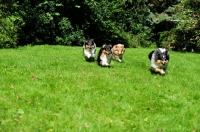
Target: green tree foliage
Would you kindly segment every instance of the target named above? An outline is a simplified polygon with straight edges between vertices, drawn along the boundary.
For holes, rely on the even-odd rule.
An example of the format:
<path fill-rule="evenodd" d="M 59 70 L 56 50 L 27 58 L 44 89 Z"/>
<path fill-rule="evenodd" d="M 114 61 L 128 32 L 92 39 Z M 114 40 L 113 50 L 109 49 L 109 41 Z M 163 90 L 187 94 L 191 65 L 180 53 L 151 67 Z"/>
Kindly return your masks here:
<path fill-rule="evenodd" d="M 42 0 L 38 1 L 30 1 L 22 2 L 20 5 L 19 11 L 21 14 L 26 24 L 22 29 L 22 32 L 20 37 L 21 41 L 19 41 L 23 44 L 31 43 L 32 44 L 40 44 L 44 43 L 53 44 L 72 45 L 73 42 L 78 42 L 82 40 L 83 39 L 81 31 L 76 30 L 72 27 L 70 22 L 62 16 L 61 17 L 60 13 L 62 10 L 63 6 L 61 2 L 57 0 L 55 1 L 45 1 Z M 79 40 L 75 39 L 79 37 Z"/>
<path fill-rule="evenodd" d="M 67 18 L 63 18 L 58 24 L 59 29 L 60 33 L 58 31 L 58 34 L 56 36 L 56 43 L 64 45 L 72 45 L 72 44 L 74 42 L 76 43 L 74 44 L 73 45 L 80 45 L 81 43 L 81 41 L 82 43 L 84 39 L 83 36 L 83 32 L 84 31 L 80 30 L 75 31 L 73 27 L 72 27 L 70 22 Z"/>
<path fill-rule="evenodd" d="M 13 48 L 17 47 L 18 40 L 18 36 L 17 32 L 19 28 L 19 26 L 18 26 L 16 21 L 20 18 L 12 15 L 13 16 L 8 16 L 5 18 L 1 16 L 3 15 L 0 15 L 0 48 L 8 48 L 13 47 Z"/>
<path fill-rule="evenodd" d="M 47 44 L 78 45 L 82 45 L 85 39 L 94 38 L 98 46 L 100 46 L 104 43 L 109 43 L 113 44 L 118 43 L 124 43 L 128 47 L 139 47 L 162 46 L 173 44 L 177 47 L 190 44 L 196 45 L 198 48 L 199 44 L 199 0 L 185 0 L 181 1 L 177 0 L 117 0 L 113 1 L 105 0 L 69 0 L 71 1 L 63 0 L 21 0 L 17 1 L 9 0 L 3 0 L 0 2 L 2 15 L 0 21 L 7 28 L 1 28 L 1 35 L 4 39 L 4 43 L 7 43 L 8 47 L 13 47 L 10 45 L 43 44 Z M 169 21 L 178 25 L 169 29 L 167 26 L 162 24 Z M 13 33 L 9 33 L 11 37 L 4 37 L 8 35 L 8 31 Z M 10 30 L 11 27 L 15 27 L 14 30 Z M 175 22 L 172 20 L 179 20 L 179 22 Z M 3 4 L 5 8 L 1 8 Z M 159 28 L 158 25 L 162 25 Z M 184 36 L 184 39 L 180 38 Z M 181 46 L 177 46 L 181 44 Z"/>
<path fill-rule="evenodd" d="M 6 1 L 2 1 L 5 3 L 0 4 L 0 48 L 11 48 L 9 47 L 15 48 L 17 47 L 18 39 L 18 33 L 17 33 L 22 25 L 22 20 L 18 13 L 15 12 L 16 6 L 16 4 L 14 3 L 10 3 Z"/>
<path fill-rule="evenodd" d="M 165 11 L 167 9 L 169 8 L 167 7 L 170 7 L 178 3 L 178 0 L 149 0 L 148 3 L 149 6 L 151 11 L 155 13 L 161 13 Z"/>
<path fill-rule="evenodd" d="M 162 35 L 163 36 L 159 39 L 161 40 L 163 44 L 169 44 L 173 46 L 175 50 L 180 50 L 195 51 L 199 51 L 200 47 L 200 23 L 200 11 L 199 7 L 200 5 L 200 1 L 198 0 L 192 0 L 194 1 L 188 0 L 184 0 L 169 10 L 172 12 L 173 16 L 173 18 L 177 24 L 177 26 L 173 29 L 170 31 L 161 33 Z"/>
<path fill-rule="evenodd" d="M 125 10 L 126 6 L 123 1 L 118 0 L 110 2 L 106 1 L 108 0 L 99 1 L 95 1 L 87 0 L 85 1 L 91 12 L 90 11 L 86 32 L 88 36 L 94 38 L 101 43 L 105 42 L 114 43 L 120 42 L 124 43 L 125 39 L 121 36 L 120 35 L 121 31 L 122 33 L 126 27 L 127 19 L 129 17 L 127 12 Z"/>

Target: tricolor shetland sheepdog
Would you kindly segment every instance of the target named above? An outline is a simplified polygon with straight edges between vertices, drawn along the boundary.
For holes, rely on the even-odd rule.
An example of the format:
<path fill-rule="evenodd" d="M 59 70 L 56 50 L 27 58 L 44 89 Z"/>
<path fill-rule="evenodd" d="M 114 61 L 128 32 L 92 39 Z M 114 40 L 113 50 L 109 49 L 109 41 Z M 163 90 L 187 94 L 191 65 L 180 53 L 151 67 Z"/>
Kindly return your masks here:
<path fill-rule="evenodd" d="M 162 75 L 163 75 L 167 72 L 166 71 L 169 61 L 170 58 L 168 50 L 165 48 L 159 48 L 149 53 L 148 57 L 150 61 L 151 69 L 155 72 L 157 72 L 161 74 Z"/>
<path fill-rule="evenodd" d="M 108 44 L 103 44 L 100 50 L 99 51 L 97 61 L 98 65 L 103 66 L 110 66 L 111 61 L 112 57 L 112 55 L 111 51 L 112 45 Z"/>
<path fill-rule="evenodd" d="M 85 58 L 86 61 L 94 61 L 95 59 L 96 47 L 96 43 L 95 45 L 94 39 L 88 39 L 90 40 L 86 40 L 84 43 L 83 48 L 83 54 Z"/>

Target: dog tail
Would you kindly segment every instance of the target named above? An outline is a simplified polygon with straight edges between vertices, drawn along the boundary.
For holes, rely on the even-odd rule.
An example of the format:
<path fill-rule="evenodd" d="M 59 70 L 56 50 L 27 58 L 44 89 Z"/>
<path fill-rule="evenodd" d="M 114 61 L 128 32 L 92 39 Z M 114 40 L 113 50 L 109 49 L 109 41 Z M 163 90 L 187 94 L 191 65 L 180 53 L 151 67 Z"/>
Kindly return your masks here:
<path fill-rule="evenodd" d="M 150 61 L 152 57 L 152 53 L 153 54 L 155 50 L 154 50 L 150 52 L 148 56 L 148 57 Z"/>

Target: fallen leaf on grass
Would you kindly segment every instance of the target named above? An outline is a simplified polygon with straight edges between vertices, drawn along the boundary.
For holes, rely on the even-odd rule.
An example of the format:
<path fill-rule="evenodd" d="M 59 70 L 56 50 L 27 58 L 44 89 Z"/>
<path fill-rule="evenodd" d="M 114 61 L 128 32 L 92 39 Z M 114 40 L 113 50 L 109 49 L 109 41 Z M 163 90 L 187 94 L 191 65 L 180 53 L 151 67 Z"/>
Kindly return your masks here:
<path fill-rule="evenodd" d="M 31 100 L 26 104 L 32 104 L 32 100 Z"/>
<path fill-rule="evenodd" d="M 37 79 L 38 77 L 34 75 L 30 78 L 33 80 Z"/>
<path fill-rule="evenodd" d="M 16 122 L 20 122 L 20 120 L 16 118 L 14 119 Z"/>
<path fill-rule="evenodd" d="M 14 84 L 11 84 L 10 87 L 13 88 L 14 88 Z"/>
<path fill-rule="evenodd" d="M 22 97 L 23 96 L 18 96 L 18 100 L 19 98 L 21 101 Z"/>
<path fill-rule="evenodd" d="M 170 112 L 173 108 L 171 107 L 169 108 Z"/>

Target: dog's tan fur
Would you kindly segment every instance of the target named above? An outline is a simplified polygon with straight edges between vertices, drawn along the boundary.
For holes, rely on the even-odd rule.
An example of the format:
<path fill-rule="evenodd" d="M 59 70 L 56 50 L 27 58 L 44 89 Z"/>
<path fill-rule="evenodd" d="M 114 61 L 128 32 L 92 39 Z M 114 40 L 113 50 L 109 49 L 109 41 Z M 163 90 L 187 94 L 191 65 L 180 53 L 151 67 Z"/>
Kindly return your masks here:
<path fill-rule="evenodd" d="M 94 61 L 95 59 L 96 47 L 96 43 L 95 45 L 94 39 L 88 39 L 90 40 L 86 40 L 83 45 L 83 54 L 85 58 L 85 60 L 90 61 Z"/>
<path fill-rule="evenodd" d="M 112 54 L 112 58 L 115 60 L 119 61 L 120 63 L 122 61 L 123 55 L 125 52 L 124 44 L 116 44 L 116 46 L 115 44 L 111 50 Z"/>
<path fill-rule="evenodd" d="M 163 73 L 163 69 L 161 68 L 151 68 L 156 72 L 158 72 L 162 74 Z M 162 67 L 163 63 L 163 61 L 161 60 L 157 60 L 156 63 L 160 66 Z M 167 65 L 168 61 L 167 59 L 165 63 L 166 63 Z"/>
<path fill-rule="evenodd" d="M 98 65 L 103 66 L 108 66 L 109 68 L 109 64 L 110 66 L 112 56 L 111 51 L 112 45 L 110 44 L 103 44 L 101 49 L 100 49 L 98 54 L 97 61 Z"/>
<path fill-rule="evenodd" d="M 103 50 L 102 53 L 102 55 L 107 55 L 109 53 L 105 50 Z"/>
<path fill-rule="evenodd" d="M 93 49 L 96 47 L 94 45 L 90 46 L 86 44 L 85 47 L 87 49 L 91 49 L 89 48 Z"/>
<path fill-rule="evenodd" d="M 150 60 L 151 68 L 152 71 L 160 73 L 162 75 L 164 75 L 166 71 L 169 61 L 170 58 L 168 50 L 164 48 L 158 48 L 158 49 L 151 51 L 148 56 Z"/>
<path fill-rule="evenodd" d="M 158 60 L 155 62 L 159 65 L 162 65 L 163 63 L 163 61 L 162 60 Z M 168 60 L 166 60 L 165 63 L 168 63 Z"/>

